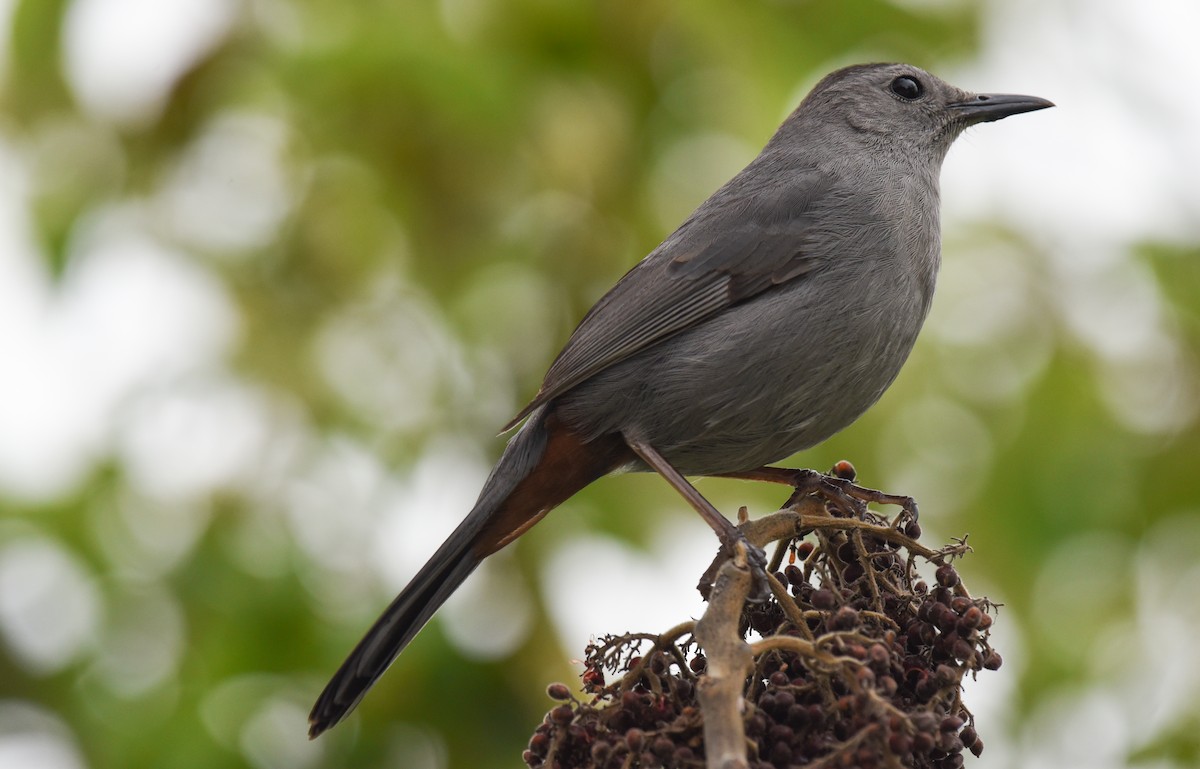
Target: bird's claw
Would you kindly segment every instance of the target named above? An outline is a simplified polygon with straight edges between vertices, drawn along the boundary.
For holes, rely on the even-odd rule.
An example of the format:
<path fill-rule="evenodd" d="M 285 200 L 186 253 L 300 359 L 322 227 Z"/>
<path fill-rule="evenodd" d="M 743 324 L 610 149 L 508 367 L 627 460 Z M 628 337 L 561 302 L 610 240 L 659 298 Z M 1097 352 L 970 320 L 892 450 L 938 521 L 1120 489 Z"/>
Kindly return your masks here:
<path fill-rule="evenodd" d="M 744 566 L 750 570 L 751 586 L 746 600 L 751 603 L 762 603 L 768 600 L 772 594 L 767 573 L 768 558 L 764 549 L 751 543 L 740 530 L 734 528 L 728 537 L 721 537 L 721 545 L 716 557 L 702 576 L 696 588 L 707 602 L 711 594 L 718 570 L 729 558 L 744 559 Z"/>
<path fill-rule="evenodd" d="M 818 494 L 828 503 L 847 515 L 861 518 L 867 511 L 867 505 L 873 503 L 899 506 L 904 514 L 914 521 L 918 520 L 919 512 L 915 500 L 908 496 L 890 494 L 853 483 L 856 473 L 850 462 L 843 461 L 836 464 L 829 475 L 806 469 L 797 470 L 792 483 L 795 490 L 789 501 L 790 505 L 809 495 Z"/>
<path fill-rule="evenodd" d="M 751 604 L 765 603 L 772 595 L 767 573 L 767 567 L 768 561 L 765 549 L 751 543 L 739 531 L 739 538 L 735 544 L 745 545 L 741 550 L 745 555 L 746 565 L 750 572 L 751 586 L 747 599 Z"/>

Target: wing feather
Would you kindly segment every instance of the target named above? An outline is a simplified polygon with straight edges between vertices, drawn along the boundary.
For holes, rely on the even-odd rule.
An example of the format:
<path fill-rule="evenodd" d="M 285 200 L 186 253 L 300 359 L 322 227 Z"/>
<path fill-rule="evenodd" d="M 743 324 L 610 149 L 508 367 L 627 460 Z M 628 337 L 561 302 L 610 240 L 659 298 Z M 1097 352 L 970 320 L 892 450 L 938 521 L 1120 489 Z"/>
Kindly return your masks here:
<path fill-rule="evenodd" d="M 504 429 L 509 430 L 541 405 L 618 362 L 670 336 L 698 324 L 719 311 L 769 289 L 803 277 L 820 265 L 806 242 L 818 210 L 834 188 L 831 179 L 817 171 L 791 175 L 790 182 L 770 190 L 738 189 L 739 175 L 704 204 L 659 247 L 633 268 L 587 313 L 547 373 L 537 396 Z"/>

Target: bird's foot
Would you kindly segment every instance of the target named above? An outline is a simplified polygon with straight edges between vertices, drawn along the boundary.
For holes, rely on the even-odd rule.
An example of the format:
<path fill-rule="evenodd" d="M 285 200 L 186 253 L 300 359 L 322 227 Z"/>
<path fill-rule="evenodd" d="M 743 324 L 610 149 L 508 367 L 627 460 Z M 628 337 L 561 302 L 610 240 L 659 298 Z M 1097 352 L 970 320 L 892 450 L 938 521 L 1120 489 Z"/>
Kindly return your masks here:
<path fill-rule="evenodd" d="M 791 486 L 795 489 L 786 506 L 790 506 L 806 496 L 815 495 L 823 498 L 831 511 L 861 518 L 866 514 L 868 504 L 896 505 L 901 508 L 901 515 L 914 522 L 918 520 L 919 511 L 915 500 L 909 496 L 891 494 L 855 484 L 856 470 L 850 462 L 843 460 L 836 463 L 828 475 L 805 469 L 792 470 Z"/>
<path fill-rule="evenodd" d="M 762 603 L 768 600 L 772 595 L 767 574 L 768 559 L 764 549 L 753 544 L 740 531 L 727 542 L 722 542 L 718 553 L 697 584 L 697 589 L 705 601 L 709 599 L 717 573 L 722 565 L 737 554 L 741 544 L 751 575 L 751 587 L 746 601 L 755 604 Z"/>
<path fill-rule="evenodd" d="M 717 555 L 712 564 L 702 577 L 697 588 L 706 601 L 711 591 L 717 570 L 726 560 L 736 557 L 740 548 L 745 554 L 746 564 L 750 571 L 751 585 L 747 600 L 751 603 L 762 603 L 768 600 L 772 595 L 767 574 L 768 559 L 764 549 L 750 542 L 740 528 L 731 527 L 727 536 L 719 536 L 721 545 Z"/>
<path fill-rule="evenodd" d="M 748 471 L 724 474 L 729 477 L 786 484 L 792 486 L 794 490 L 784 507 L 794 506 L 807 497 L 814 495 L 822 498 L 831 512 L 861 518 L 867 511 L 867 505 L 873 503 L 899 506 L 902 510 L 901 516 L 915 522 L 920 514 L 913 497 L 890 494 L 855 484 L 856 470 L 850 462 L 843 460 L 836 463 L 828 475 L 813 470 L 784 468 L 767 466 Z"/>

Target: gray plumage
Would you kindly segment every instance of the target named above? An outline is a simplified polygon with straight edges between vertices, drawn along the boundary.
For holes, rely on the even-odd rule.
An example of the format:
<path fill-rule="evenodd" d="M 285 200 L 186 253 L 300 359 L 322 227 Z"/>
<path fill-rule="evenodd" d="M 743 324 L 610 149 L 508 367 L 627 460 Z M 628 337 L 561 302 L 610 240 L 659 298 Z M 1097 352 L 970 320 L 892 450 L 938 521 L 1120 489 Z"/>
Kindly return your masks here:
<path fill-rule="evenodd" d="M 938 175 L 950 143 L 977 118 L 997 115 L 949 105 L 978 105 L 978 98 L 916 68 L 897 64 L 856 66 L 836 72 L 821 81 L 750 164 L 702 204 L 673 234 L 632 270 L 587 315 L 549 371 L 534 406 L 557 398 L 564 421 L 591 437 L 613 432 L 647 441 L 684 474 L 705 475 L 749 469 L 778 460 L 823 441 L 861 415 L 890 386 L 912 348 L 931 303 L 940 257 Z M 925 87 L 921 98 L 909 101 L 892 92 L 891 83 L 907 76 Z"/>
<path fill-rule="evenodd" d="M 1035 97 L 969 94 L 907 64 L 847 67 L 824 78 L 779 129 L 757 158 L 700 206 L 678 229 L 613 287 L 587 314 L 549 370 L 537 397 L 509 426 L 528 420 L 508 445 L 467 517 L 375 623 L 326 687 L 309 716 L 314 737 L 342 719 L 481 560 L 517 537 L 558 504 L 599 476 L 622 467 L 641 469 L 646 447 L 684 474 L 711 475 L 752 470 L 820 442 L 851 423 L 878 399 L 898 374 L 930 309 L 940 258 L 938 174 L 951 142 L 969 125 L 1052 106 Z"/>

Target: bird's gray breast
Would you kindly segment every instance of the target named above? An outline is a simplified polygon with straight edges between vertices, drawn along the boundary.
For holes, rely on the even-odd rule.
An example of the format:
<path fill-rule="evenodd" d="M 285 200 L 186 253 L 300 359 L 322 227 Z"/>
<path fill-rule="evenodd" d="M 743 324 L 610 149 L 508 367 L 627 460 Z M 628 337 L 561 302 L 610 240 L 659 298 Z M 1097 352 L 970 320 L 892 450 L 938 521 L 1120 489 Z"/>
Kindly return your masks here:
<path fill-rule="evenodd" d="M 856 420 L 890 386 L 910 352 L 929 307 L 938 263 L 936 187 L 933 200 L 907 199 L 901 206 L 907 215 L 898 219 L 893 210 L 879 211 L 872 204 L 851 208 L 853 216 L 828 215 L 806 243 L 820 267 L 796 280 L 775 287 L 731 307 L 612 366 L 560 397 L 559 409 L 567 421 L 591 436 L 612 432 L 630 434 L 653 445 L 683 473 L 701 475 L 742 470 L 777 461 L 824 440 Z"/>

